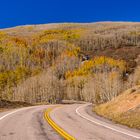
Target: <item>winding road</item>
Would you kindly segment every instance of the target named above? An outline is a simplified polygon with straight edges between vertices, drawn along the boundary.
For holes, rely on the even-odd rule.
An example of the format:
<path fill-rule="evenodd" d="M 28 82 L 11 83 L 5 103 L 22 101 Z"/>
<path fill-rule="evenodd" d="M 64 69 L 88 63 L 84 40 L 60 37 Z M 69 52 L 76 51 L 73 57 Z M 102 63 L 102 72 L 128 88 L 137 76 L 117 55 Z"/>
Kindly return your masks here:
<path fill-rule="evenodd" d="M 121 125 L 115 124 L 98 116 L 92 112 L 92 108 L 91 104 L 73 104 L 69 105 L 48 105 L 38 106 L 28 107 L 20 109 L 0 113 L 0 140 L 62 140 L 63 138 L 51 127 L 47 121 L 44 116 L 44 112 L 49 109 L 51 108 L 52 109 L 49 114 L 50 117 L 56 125 L 73 137 L 77 140 L 140 140 L 140 131 L 131 129 Z"/>

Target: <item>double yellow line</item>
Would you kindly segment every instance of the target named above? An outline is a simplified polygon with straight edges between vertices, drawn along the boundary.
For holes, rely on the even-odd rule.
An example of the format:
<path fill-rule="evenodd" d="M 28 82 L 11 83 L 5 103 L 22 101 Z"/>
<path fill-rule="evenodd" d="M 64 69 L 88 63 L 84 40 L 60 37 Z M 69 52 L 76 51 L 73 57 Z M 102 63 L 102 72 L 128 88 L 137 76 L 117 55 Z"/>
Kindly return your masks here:
<path fill-rule="evenodd" d="M 61 128 L 51 119 L 50 114 L 50 112 L 55 108 L 50 108 L 46 110 L 44 116 L 48 123 L 61 135 L 64 139 L 69 140 L 77 140 L 69 134 Z"/>

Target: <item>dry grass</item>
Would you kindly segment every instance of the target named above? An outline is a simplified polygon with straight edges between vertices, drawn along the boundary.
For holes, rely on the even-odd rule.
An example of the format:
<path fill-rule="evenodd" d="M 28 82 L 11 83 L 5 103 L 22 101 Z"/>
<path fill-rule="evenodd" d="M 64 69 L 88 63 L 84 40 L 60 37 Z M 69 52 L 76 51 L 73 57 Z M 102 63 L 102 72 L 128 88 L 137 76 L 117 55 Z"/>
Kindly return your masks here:
<path fill-rule="evenodd" d="M 94 110 L 97 114 L 98 114 L 114 121 L 128 126 L 131 127 L 135 128 L 140 129 L 140 96 L 140 86 L 138 86 L 124 92 L 123 94 L 119 96 L 115 99 L 109 102 L 95 107 Z"/>
<path fill-rule="evenodd" d="M 6 109 L 10 109 L 22 107 L 27 107 L 32 105 L 32 104 L 24 102 L 16 101 L 10 101 L 4 100 L 0 100 L 0 112 L 3 111 L 8 110 Z"/>
<path fill-rule="evenodd" d="M 0 112 L 3 112 L 8 110 L 9 109 L 0 108 Z"/>

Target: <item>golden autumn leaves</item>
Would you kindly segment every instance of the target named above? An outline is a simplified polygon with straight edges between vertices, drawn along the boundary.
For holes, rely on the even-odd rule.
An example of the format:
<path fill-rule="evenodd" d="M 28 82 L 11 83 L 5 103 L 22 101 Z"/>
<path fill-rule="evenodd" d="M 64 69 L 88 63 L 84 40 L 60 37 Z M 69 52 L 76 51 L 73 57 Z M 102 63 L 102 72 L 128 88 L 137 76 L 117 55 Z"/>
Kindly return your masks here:
<path fill-rule="evenodd" d="M 126 63 L 122 60 L 115 60 L 111 58 L 103 56 L 99 56 L 101 57 L 96 57 L 92 60 L 82 62 L 80 67 L 79 68 L 74 70 L 75 71 L 68 71 L 66 74 L 66 78 L 68 78 L 76 76 L 86 76 L 92 74 L 93 76 L 95 72 L 95 75 L 97 71 L 103 71 L 109 69 L 110 72 L 113 69 L 119 69 L 117 70 L 122 72 L 125 71 L 126 67 Z"/>
<path fill-rule="evenodd" d="M 36 98 L 41 98 L 41 101 L 45 101 L 53 97 L 54 101 L 58 98 L 59 94 L 65 98 L 71 99 L 82 100 L 86 100 L 88 101 L 93 100 L 95 94 L 99 96 L 99 93 L 95 93 L 100 89 L 100 87 L 96 90 L 88 87 L 93 87 L 93 84 L 101 81 L 102 83 L 108 78 L 110 82 L 115 81 L 116 77 L 118 77 L 118 72 L 123 73 L 126 68 L 126 63 L 121 60 L 116 60 L 112 58 L 103 56 L 95 56 L 88 60 L 84 61 L 83 62 L 82 58 L 87 52 L 84 50 L 90 50 L 89 44 L 91 45 L 93 50 L 95 45 L 102 42 L 102 40 L 92 41 L 96 37 L 92 37 L 90 40 L 82 38 L 85 31 L 85 29 L 81 28 L 66 28 L 42 30 L 27 36 L 23 35 L 8 34 L 4 32 L 0 32 L 0 51 L 1 57 L 0 64 L 0 94 L 4 94 L 0 97 L 9 97 L 9 92 L 11 96 L 9 99 L 13 100 L 19 97 L 23 98 L 24 101 L 31 102 L 40 102 Z M 107 72 L 107 78 L 102 76 L 104 72 Z M 85 99 L 87 98 L 86 94 L 89 94 L 90 99 Z M 29 28 L 29 32 L 34 30 L 34 28 Z M 16 91 L 18 86 L 19 92 Z M 30 81 L 28 85 L 26 81 Z M 24 89 L 28 90 L 25 93 Z M 102 102 L 106 99 L 101 99 Z M 40 85 L 39 83 L 38 77 L 40 80 Z M 22 96 L 21 95 L 21 91 L 23 92 Z M 98 76 L 101 79 L 97 79 Z M 32 85 L 32 90 L 31 88 L 30 84 Z M 89 93 L 87 90 L 90 89 Z"/>

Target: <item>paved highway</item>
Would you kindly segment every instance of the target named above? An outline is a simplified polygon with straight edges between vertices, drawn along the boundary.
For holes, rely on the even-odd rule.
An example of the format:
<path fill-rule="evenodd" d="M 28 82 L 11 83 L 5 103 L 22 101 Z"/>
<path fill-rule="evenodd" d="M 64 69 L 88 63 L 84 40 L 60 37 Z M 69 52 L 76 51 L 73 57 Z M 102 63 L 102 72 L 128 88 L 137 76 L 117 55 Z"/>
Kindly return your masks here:
<path fill-rule="evenodd" d="M 140 140 L 140 131 L 136 130 L 133 130 L 123 126 L 115 124 L 100 117 L 96 116 L 96 114 L 92 113 L 90 104 L 74 104 L 72 105 L 66 105 L 54 106 L 49 105 L 29 107 L 11 111 L 7 112 L 0 113 L 0 140 L 62 140 L 63 138 L 48 124 L 46 119 L 44 118 L 44 114 L 45 110 L 52 108 L 54 108 L 48 113 L 52 121 L 63 130 L 73 137 L 78 140 Z"/>
<path fill-rule="evenodd" d="M 34 107 L 29 107 L 12 111 L 1 113 L 0 114 L 0 140 L 60 140 L 62 139 L 48 124 L 44 118 L 44 110 L 53 106 L 36 106 Z"/>
<path fill-rule="evenodd" d="M 71 135 L 75 137 L 75 139 L 80 140 L 137 140 L 139 139 L 140 140 L 140 132 L 135 130 L 132 131 L 132 130 L 126 127 L 124 127 L 120 125 L 116 125 L 99 117 L 92 113 L 92 109 L 90 105 L 88 104 L 84 105 L 67 105 L 54 109 L 50 114 L 51 117 L 54 121 L 57 124 L 67 132 Z"/>

